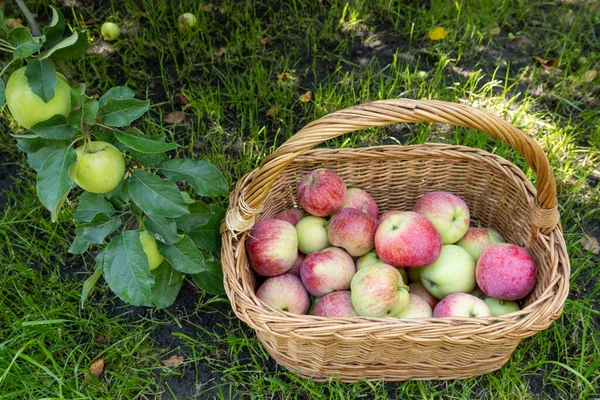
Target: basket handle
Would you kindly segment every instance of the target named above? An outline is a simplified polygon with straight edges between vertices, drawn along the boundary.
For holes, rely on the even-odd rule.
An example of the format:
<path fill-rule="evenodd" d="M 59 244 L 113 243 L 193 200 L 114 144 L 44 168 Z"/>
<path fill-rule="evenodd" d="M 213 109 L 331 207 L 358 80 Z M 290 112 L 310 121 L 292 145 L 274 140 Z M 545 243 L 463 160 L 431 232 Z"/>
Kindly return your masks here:
<path fill-rule="evenodd" d="M 364 128 L 386 126 L 396 123 L 437 122 L 472 128 L 504 141 L 520 152 L 537 176 L 537 189 L 536 200 L 531 212 L 532 229 L 538 228 L 547 233 L 554 229 L 560 220 L 557 208 L 556 185 L 552 171 L 546 155 L 537 143 L 518 129 L 499 117 L 478 109 L 456 103 L 432 100 L 402 99 L 382 100 L 358 105 L 332 113 L 310 123 L 286 141 L 274 152 L 263 159 L 245 193 L 240 197 L 237 205 L 229 210 L 226 216 L 225 225 L 234 235 L 250 229 L 254 224 L 255 215 L 259 213 L 269 191 L 280 175 L 293 160 L 307 151 L 329 139 Z"/>

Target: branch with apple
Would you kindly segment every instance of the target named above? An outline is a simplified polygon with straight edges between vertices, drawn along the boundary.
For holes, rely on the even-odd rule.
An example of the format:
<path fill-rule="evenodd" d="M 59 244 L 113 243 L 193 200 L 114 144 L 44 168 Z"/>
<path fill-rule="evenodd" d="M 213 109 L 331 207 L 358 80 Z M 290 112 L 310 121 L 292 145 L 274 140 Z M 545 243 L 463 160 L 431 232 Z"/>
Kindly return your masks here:
<path fill-rule="evenodd" d="M 217 204 L 204 203 L 203 199 L 228 195 L 228 182 L 215 166 L 204 160 L 172 158 L 172 151 L 180 146 L 166 140 L 166 135 L 147 135 L 132 124 L 149 110 L 150 100 L 136 99 L 133 90 L 123 86 L 113 87 L 97 99 L 86 94 L 86 85 L 73 83 L 62 62 L 84 55 L 88 45 L 88 31 L 76 27 L 67 29 L 64 17 L 58 9 L 52 6 L 52 21 L 41 29 L 23 2 L 19 1 L 19 6 L 29 21 L 30 28 L 21 26 L 9 30 L 0 9 L 0 49 L 11 54 L 12 58 L 1 72 L 2 76 L 18 63 L 26 65 L 11 73 L 6 83 L 0 79 L 0 106 L 6 105 L 15 122 L 17 147 L 27 154 L 27 161 L 37 174 L 37 196 L 54 221 L 64 218 L 63 205 L 74 207 L 75 239 L 67 252 L 74 254 L 83 254 L 96 249 L 96 272 L 83 284 L 82 303 L 101 275 L 117 296 L 131 305 L 165 307 L 174 302 L 186 274 L 190 275 L 200 289 L 213 294 L 224 293 L 222 272 L 218 254 L 220 245 L 219 226 L 225 210 Z M 114 39 L 118 34 L 118 27 L 106 23 L 102 28 L 102 35 Z"/>

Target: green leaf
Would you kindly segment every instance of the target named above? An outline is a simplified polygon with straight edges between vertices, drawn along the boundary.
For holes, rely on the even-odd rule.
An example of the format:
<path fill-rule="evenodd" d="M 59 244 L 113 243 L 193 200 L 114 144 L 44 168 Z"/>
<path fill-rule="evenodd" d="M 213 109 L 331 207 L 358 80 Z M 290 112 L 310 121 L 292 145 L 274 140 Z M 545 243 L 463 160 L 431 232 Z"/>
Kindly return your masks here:
<path fill-rule="evenodd" d="M 2 8 L 0 8 L 0 35 L 6 35 L 9 31 L 9 29 L 6 24 L 4 16 L 4 12 Z"/>
<path fill-rule="evenodd" d="M 175 221 L 164 217 L 154 216 L 148 215 L 146 220 L 144 222 L 144 226 L 148 232 L 156 238 L 161 241 L 165 243 L 170 245 L 176 243 L 183 238 L 177 234 L 177 225 Z"/>
<path fill-rule="evenodd" d="M 73 183 L 69 177 L 69 169 L 77 162 L 77 155 L 75 151 L 72 147 L 65 148 L 56 150 L 49 155 L 43 163 L 37 178 L 37 194 L 41 202 L 51 213 L 52 222 L 56 221 L 58 213 L 71 188 Z"/>
<path fill-rule="evenodd" d="M 102 268 L 96 268 L 95 273 L 85 280 L 83 284 L 80 302 L 80 305 L 83 309 L 83 304 L 89 295 L 99 279 L 102 275 Z"/>
<path fill-rule="evenodd" d="M 54 97 L 55 90 L 57 83 L 57 76 L 52 61 L 48 60 L 44 60 L 32 59 L 28 64 L 25 71 L 25 76 L 27 77 L 29 86 L 34 94 L 35 94 L 47 103 Z"/>
<path fill-rule="evenodd" d="M 152 302 L 158 309 L 167 307 L 173 304 L 180 290 L 183 281 L 184 275 L 170 266 L 167 262 L 163 262 L 159 267 L 152 271 L 155 280 L 155 284 L 152 288 Z"/>
<path fill-rule="evenodd" d="M 83 122 L 94 123 L 99 109 L 99 102 L 93 98 L 86 95 L 84 86 L 80 84 L 71 88 L 71 110 L 67 117 L 67 122 L 75 126 L 80 126 Z"/>
<path fill-rule="evenodd" d="M 183 273 L 194 274 L 202 272 L 204 265 L 204 256 L 196 247 L 193 241 L 189 237 L 185 236 L 180 241 L 172 245 L 168 245 L 158 241 L 157 242 L 159 252 L 169 263 L 173 268 Z"/>
<path fill-rule="evenodd" d="M 217 295 L 225 293 L 223 278 L 223 274 L 221 262 L 217 259 L 210 257 L 205 260 L 204 270 L 200 273 L 196 274 L 192 276 L 195 284 L 203 291 L 210 294 Z"/>
<path fill-rule="evenodd" d="M 170 179 L 175 181 L 182 180 L 189 182 L 195 190 L 196 194 L 203 196 L 219 196 L 228 194 L 228 185 L 226 180 L 222 173 L 212 164 L 203 160 L 181 159 L 174 159 L 165 161 L 159 165 L 159 170 Z"/>
<path fill-rule="evenodd" d="M 129 99 L 123 99 L 109 98 L 100 108 L 100 115 L 104 124 L 109 126 L 118 127 L 122 127 L 127 126 L 146 112 L 149 108 L 150 100 Z"/>
<path fill-rule="evenodd" d="M 67 118 L 62 115 L 58 114 L 45 121 L 40 122 L 31 127 L 32 131 L 42 138 L 54 140 L 64 140 L 72 138 L 77 131 L 77 128 L 67 122 Z"/>
<path fill-rule="evenodd" d="M 5 102 L 5 85 L 4 81 L 0 79 L 0 108 L 4 106 Z"/>
<path fill-rule="evenodd" d="M 207 224 L 196 228 L 192 231 L 188 232 L 189 237 L 193 240 L 195 244 L 199 249 L 210 252 L 216 252 L 220 250 L 221 244 L 220 224 L 225 215 L 225 211 L 219 206 L 212 204 L 208 206 L 214 213 Z"/>
<path fill-rule="evenodd" d="M 127 87 L 123 86 L 117 86 L 108 90 L 104 95 L 100 97 L 99 101 L 101 108 L 105 104 L 108 99 L 118 99 L 116 100 L 130 99 L 134 98 L 135 94 L 133 90 Z"/>
<path fill-rule="evenodd" d="M 173 218 L 190 213 L 182 197 L 176 184 L 167 180 L 161 179 L 158 175 L 150 174 L 144 170 L 135 170 L 128 184 L 128 190 L 131 197 L 137 206 L 149 215 L 168 217 Z"/>
<path fill-rule="evenodd" d="M 85 192 L 79 197 L 77 209 L 73 216 L 76 222 L 80 223 L 83 222 L 91 222 L 96 215 L 102 214 L 110 217 L 116 212 L 110 202 L 104 198 L 103 194 L 97 194 Z"/>
<path fill-rule="evenodd" d="M 16 49 L 13 54 L 13 59 L 19 58 L 23 59 L 31 55 L 42 47 L 41 38 L 34 38 L 29 30 L 25 27 L 17 27 L 7 32 L 7 39 Z"/>
<path fill-rule="evenodd" d="M 35 170 L 39 172 L 46 158 L 53 152 L 60 149 L 64 149 L 71 145 L 69 141 L 50 140 L 41 138 L 17 138 L 17 147 L 27 153 L 28 164 Z"/>
<path fill-rule="evenodd" d="M 48 48 L 52 48 L 61 41 L 64 31 L 65 26 L 63 14 L 58 9 L 53 6 L 49 6 L 51 7 L 53 16 L 51 21 L 49 25 L 43 28 L 43 33 L 47 40 L 44 43 L 44 47 Z"/>
<path fill-rule="evenodd" d="M 188 207 L 190 214 L 175 219 L 178 229 L 179 229 L 185 232 L 190 232 L 199 227 L 207 224 L 210 220 L 214 213 L 210 208 L 201 201 L 196 201 L 188 205 Z"/>
<path fill-rule="evenodd" d="M 113 238 L 108 245 L 98 256 L 96 260 L 102 270 L 104 278 L 115 294 L 121 299 L 127 303 L 137 306 L 151 306 L 152 292 L 152 287 L 155 282 L 154 275 L 150 272 L 148 258 L 144 252 L 139 236 L 139 232 L 129 230 Z"/>
<path fill-rule="evenodd" d="M 84 54 L 88 46 L 88 32 L 79 28 L 74 28 L 72 35 L 62 40 L 43 53 L 38 58 L 41 60 L 49 58 L 57 59 L 65 61 L 78 57 Z"/>
<path fill-rule="evenodd" d="M 154 138 L 150 136 L 146 137 L 118 131 L 114 131 L 115 138 L 131 149 L 141 153 L 162 153 L 179 147 L 179 145 L 175 143 L 166 143 L 158 141 Z M 158 137 L 159 140 L 162 137 Z"/>
<path fill-rule="evenodd" d="M 73 254 L 84 254 L 88 250 L 90 243 L 89 241 L 85 239 L 80 235 L 76 235 L 71 245 L 67 251 L 68 253 Z"/>
<path fill-rule="evenodd" d="M 121 219 L 117 217 L 112 219 L 103 214 L 98 214 L 90 223 L 76 228 L 75 233 L 88 241 L 97 244 L 102 244 L 107 236 L 116 231 L 121 225 Z"/>

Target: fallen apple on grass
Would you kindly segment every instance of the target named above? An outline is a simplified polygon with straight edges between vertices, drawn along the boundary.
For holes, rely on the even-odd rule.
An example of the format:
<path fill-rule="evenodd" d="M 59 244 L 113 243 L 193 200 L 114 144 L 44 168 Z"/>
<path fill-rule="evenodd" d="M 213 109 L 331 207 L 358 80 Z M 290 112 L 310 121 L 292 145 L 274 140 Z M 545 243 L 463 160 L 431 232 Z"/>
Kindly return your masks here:
<path fill-rule="evenodd" d="M 491 311 L 484 301 L 467 293 L 453 293 L 443 298 L 436 306 L 433 311 L 433 317 L 482 317 L 491 316 Z"/>
<path fill-rule="evenodd" d="M 472 291 L 476 287 L 475 270 L 475 261 L 465 250 L 458 246 L 454 245 L 444 245 L 440 255 L 433 263 L 423 268 L 421 275 L 421 282 L 428 291 L 437 298 L 441 299 L 452 293 L 461 292 L 467 293 Z"/>
<path fill-rule="evenodd" d="M 117 39 L 120 35 L 120 28 L 116 23 L 112 22 L 106 22 L 102 24 L 101 29 L 101 34 L 104 39 L 108 41 L 113 41 Z"/>
<path fill-rule="evenodd" d="M 465 202 L 456 195 L 446 192 L 431 192 L 422 196 L 413 207 L 413 211 L 420 213 L 429 219 L 439 232 L 442 238 L 443 244 L 451 244 L 456 242 L 462 238 L 469 228 L 470 218 L 469 208 Z"/>
<path fill-rule="evenodd" d="M 409 295 L 408 288 L 404 283 L 398 269 L 392 266 L 382 263 L 376 263 L 364 267 L 357 271 L 352 280 L 351 285 L 351 298 L 353 307 L 357 314 L 361 316 L 378 317 L 396 317 L 401 314 L 408 305 L 409 301 Z"/>
<path fill-rule="evenodd" d="M 346 186 L 341 177 L 329 169 L 321 168 L 312 171 L 304 176 L 298 184 L 297 195 L 299 202 L 303 209 L 312 215 L 322 217 L 328 216 L 333 214 L 342 208 L 346 197 Z"/>
<path fill-rule="evenodd" d="M 350 284 L 355 273 L 355 266 L 352 257 L 343 250 L 336 247 L 330 247 L 318 252 L 312 253 L 306 256 L 300 270 L 300 275 L 302 282 L 310 294 L 317 297 L 321 297 L 330 292 L 341 290 L 346 290 L 350 288 Z"/>
<path fill-rule="evenodd" d="M 266 303 L 277 309 L 290 312 L 296 314 L 305 314 L 309 308 L 311 301 L 308 293 L 303 286 L 301 281 L 297 276 L 289 274 L 283 274 L 277 276 L 268 278 L 259 288 L 256 293 L 257 297 Z"/>
<path fill-rule="evenodd" d="M 266 219 L 255 224 L 245 242 L 246 250 L 251 267 L 259 274 L 265 276 L 276 276 L 287 272 L 294 264 L 298 257 L 298 242 L 295 228 L 288 222 L 276 219 Z"/>
<path fill-rule="evenodd" d="M 183 14 L 178 17 L 178 24 L 181 30 L 185 31 L 193 29 L 197 27 L 198 23 L 196 16 L 193 14 L 188 12 Z"/>

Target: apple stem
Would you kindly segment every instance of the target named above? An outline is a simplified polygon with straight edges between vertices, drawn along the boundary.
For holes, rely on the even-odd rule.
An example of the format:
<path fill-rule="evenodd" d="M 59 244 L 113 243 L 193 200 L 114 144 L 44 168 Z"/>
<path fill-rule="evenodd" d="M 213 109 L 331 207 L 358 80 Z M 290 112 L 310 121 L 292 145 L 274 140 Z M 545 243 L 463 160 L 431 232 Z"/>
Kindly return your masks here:
<path fill-rule="evenodd" d="M 23 13 L 29 24 L 33 35 L 38 37 L 42 36 L 42 32 L 39 26 L 36 21 L 35 16 L 28 8 L 24 2 L 23 0 L 15 0 L 16 3 Z"/>

